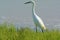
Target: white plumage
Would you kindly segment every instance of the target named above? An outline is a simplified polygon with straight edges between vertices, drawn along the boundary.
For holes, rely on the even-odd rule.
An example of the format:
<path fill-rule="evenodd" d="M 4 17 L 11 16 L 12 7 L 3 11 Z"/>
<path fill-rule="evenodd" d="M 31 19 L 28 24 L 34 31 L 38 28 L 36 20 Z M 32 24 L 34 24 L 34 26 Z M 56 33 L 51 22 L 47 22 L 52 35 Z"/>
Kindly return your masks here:
<path fill-rule="evenodd" d="M 45 30 L 46 30 L 46 28 L 42 20 L 39 16 L 36 15 L 35 10 L 35 2 L 34 1 L 30 1 L 23 4 L 26 4 L 31 3 L 32 5 L 32 14 L 34 23 L 36 27 L 36 33 L 37 31 L 37 26 L 41 28 L 42 32 Z"/>

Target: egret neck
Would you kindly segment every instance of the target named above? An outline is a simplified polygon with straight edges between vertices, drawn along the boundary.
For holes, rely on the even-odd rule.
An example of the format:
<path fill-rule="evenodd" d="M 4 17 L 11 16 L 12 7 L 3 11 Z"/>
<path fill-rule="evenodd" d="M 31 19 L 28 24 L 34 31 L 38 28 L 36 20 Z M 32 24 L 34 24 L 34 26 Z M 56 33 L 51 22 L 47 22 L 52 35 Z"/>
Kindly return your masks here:
<path fill-rule="evenodd" d="M 34 16 L 35 14 L 35 3 L 32 3 L 32 12 Z"/>

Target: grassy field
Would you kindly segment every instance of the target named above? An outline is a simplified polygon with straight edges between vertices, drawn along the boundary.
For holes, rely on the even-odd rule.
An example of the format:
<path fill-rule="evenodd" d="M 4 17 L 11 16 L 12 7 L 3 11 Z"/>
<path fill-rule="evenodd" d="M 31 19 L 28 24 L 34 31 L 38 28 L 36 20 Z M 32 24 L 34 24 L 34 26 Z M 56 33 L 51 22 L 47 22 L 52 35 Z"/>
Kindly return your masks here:
<path fill-rule="evenodd" d="M 12 24 L 7 25 L 6 23 L 2 23 L 4 24 L 0 24 L 0 40 L 60 40 L 60 31 L 56 30 L 47 31 L 43 33 L 41 32 L 37 32 L 37 33 L 34 31 L 28 28 L 26 28 L 16 29 L 14 25 Z"/>

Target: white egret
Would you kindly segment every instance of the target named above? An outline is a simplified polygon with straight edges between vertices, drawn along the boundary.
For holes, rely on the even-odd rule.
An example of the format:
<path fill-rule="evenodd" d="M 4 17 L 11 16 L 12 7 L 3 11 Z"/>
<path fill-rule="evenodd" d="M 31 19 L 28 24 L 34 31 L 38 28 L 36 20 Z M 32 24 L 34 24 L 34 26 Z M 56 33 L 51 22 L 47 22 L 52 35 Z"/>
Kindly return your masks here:
<path fill-rule="evenodd" d="M 45 30 L 46 30 L 46 28 L 42 20 L 39 16 L 36 15 L 35 10 L 35 2 L 33 1 L 29 1 L 23 4 L 27 4 L 31 3 L 32 5 L 32 14 L 34 23 L 36 27 L 36 33 L 37 31 L 37 26 L 40 27 L 42 32 Z"/>

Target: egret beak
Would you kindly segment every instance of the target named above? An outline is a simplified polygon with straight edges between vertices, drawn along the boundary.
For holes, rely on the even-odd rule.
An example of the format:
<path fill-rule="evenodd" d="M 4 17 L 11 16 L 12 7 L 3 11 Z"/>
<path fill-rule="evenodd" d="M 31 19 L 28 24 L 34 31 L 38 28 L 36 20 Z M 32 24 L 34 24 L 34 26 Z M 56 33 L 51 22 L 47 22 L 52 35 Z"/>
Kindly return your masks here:
<path fill-rule="evenodd" d="M 32 3 L 30 1 L 25 3 L 24 4 Z"/>

